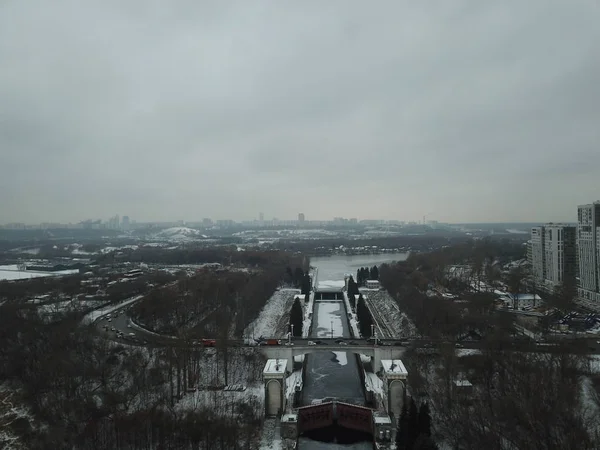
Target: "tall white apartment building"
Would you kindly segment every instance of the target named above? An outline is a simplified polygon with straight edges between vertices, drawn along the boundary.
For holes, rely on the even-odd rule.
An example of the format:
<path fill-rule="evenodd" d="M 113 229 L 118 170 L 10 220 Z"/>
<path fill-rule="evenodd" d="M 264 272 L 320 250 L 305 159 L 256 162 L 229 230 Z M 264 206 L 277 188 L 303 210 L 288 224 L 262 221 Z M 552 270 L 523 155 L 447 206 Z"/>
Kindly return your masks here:
<path fill-rule="evenodd" d="M 582 205 L 578 206 L 578 224 L 577 235 L 579 274 L 578 296 L 582 301 L 594 303 L 600 305 L 600 285 L 599 281 L 600 271 L 600 200 L 590 204 Z"/>
<path fill-rule="evenodd" d="M 538 284 L 542 282 L 545 278 L 544 249 L 544 226 L 539 226 L 537 227 L 533 227 L 531 231 L 531 235 L 530 252 L 532 274 Z"/>
<path fill-rule="evenodd" d="M 531 254 L 532 274 L 540 288 L 550 291 L 569 279 L 574 280 L 576 275 L 577 261 L 576 238 L 576 227 L 572 225 L 550 223 L 543 226 L 533 227 L 531 233 Z"/>

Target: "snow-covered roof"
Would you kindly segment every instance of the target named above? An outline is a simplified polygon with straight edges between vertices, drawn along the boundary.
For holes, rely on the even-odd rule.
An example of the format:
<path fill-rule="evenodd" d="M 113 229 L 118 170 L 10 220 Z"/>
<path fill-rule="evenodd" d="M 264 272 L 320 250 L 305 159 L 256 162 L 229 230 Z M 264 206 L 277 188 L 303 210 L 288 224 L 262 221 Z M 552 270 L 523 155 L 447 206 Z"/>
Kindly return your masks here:
<path fill-rule="evenodd" d="M 387 377 L 392 376 L 395 378 L 407 378 L 408 373 L 402 361 L 398 359 L 393 360 L 380 360 L 383 368 L 383 372 Z"/>
<path fill-rule="evenodd" d="M 287 363 L 287 359 L 269 359 L 267 362 L 263 371 L 263 375 L 283 375 L 285 372 Z"/>
<path fill-rule="evenodd" d="M 454 385 L 458 387 L 468 387 L 472 386 L 472 383 L 469 381 L 465 379 L 456 379 L 458 380 L 454 380 Z"/>

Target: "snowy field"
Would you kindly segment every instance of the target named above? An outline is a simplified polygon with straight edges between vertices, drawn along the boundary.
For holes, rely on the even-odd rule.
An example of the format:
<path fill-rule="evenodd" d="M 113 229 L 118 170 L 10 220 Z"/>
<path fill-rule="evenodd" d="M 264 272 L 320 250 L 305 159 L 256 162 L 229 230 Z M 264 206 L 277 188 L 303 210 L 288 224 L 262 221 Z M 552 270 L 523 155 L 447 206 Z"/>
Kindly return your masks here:
<path fill-rule="evenodd" d="M 295 295 L 300 295 L 300 289 L 281 289 L 274 292 L 261 311 L 257 319 L 248 325 L 244 332 L 245 337 L 259 338 L 260 336 L 269 337 L 283 337 L 287 334 L 289 321 L 289 316 Z"/>
<path fill-rule="evenodd" d="M 23 271 L 19 270 L 17 265 L 0 265 L 0 282 L 5 280 L 9 281 L 54 276 L 62 276 L 76 274 L 80 273 L 78 269 L 58 271 L 52 272 L 30 271 Z"/>

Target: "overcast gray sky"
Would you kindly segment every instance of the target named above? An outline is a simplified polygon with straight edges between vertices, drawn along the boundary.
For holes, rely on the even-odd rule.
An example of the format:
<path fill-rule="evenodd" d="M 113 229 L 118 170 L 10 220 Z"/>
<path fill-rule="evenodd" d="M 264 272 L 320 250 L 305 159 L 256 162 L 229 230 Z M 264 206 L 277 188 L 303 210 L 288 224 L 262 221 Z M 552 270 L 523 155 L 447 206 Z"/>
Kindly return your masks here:
<path fill-rule="evenodd" d="M 595 0 L 409 1 L 320 0 L 286 1 L 38 0 L 5 0 L 0 3 L 0 222 L 76 221 L 120 214 L 139 220 L 253 219 L 262 211 L 266 217 L 293 218 L 302 211 L 308 219 L 328 219 L 335 216 L 412 220 L 423 217 L 451 222 L 576 221 L 576 205 L 600 199 L 600 2 Z"/>

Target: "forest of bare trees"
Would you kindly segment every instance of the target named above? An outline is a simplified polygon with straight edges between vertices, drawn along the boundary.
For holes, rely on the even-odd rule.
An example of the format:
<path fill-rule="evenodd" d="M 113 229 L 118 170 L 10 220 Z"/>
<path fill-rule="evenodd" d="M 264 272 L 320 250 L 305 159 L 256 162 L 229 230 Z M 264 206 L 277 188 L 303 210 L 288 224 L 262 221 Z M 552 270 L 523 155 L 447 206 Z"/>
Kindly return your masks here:
<path fill-rule="evenodd" d="M 224 345 L 208 348 L 184 344 L 192 335 L 186 332 L 186 317 L 201 313 L 200 305 L 207 303 L 217 307 L 212 323 L 219 342 L 230 333 L 241 332 L 245 324 L 254 318 L 277 286 L 285 282 L 286 267 L 302 265 L 303 257 L 277 253 L 274 258 L 258 257 L 264 264 L 249 271 L 201 273 L 196 277 L 179 279 L 177 283 L 178 295 L 165 298 L 159 289 L 137 313 L 142 317 L 164 317 L 163 326 L 175 325 L 179 345 L 171 347 L 136 347 L 111 341 L 98 333 L 93 325 L 81 326 L 81 313 L 64 313 L 61 319 L 48 323 L 42 320 L 34 309 L 26 308 L 19 302 L 0 303 L 0 386 L 29 413 L 11 422 L 7 427 L 27 449 L 123 449 L 132 450 L 154 448 L 178 450 L 183 449 L 251 449 L 264 416 L 262 397 L 220 390 L 227 385 L 249 385 L 260 381 L 265 360 L 260 353 L 248 348 L 231 348 Z"/>

